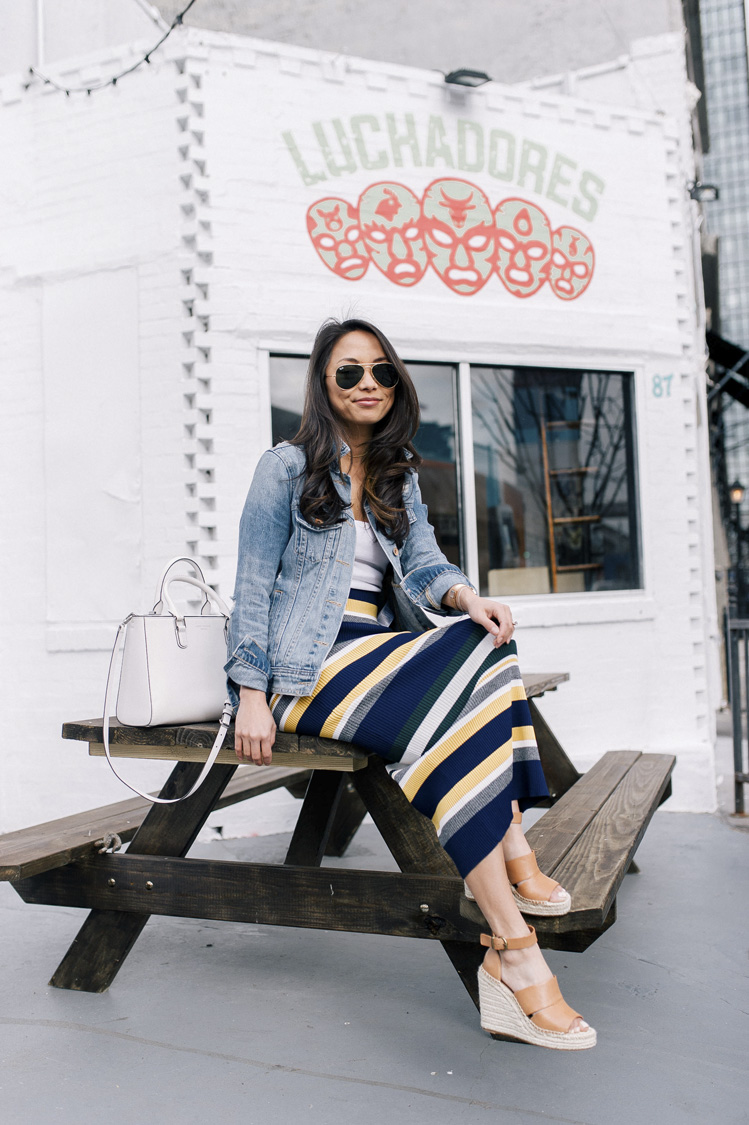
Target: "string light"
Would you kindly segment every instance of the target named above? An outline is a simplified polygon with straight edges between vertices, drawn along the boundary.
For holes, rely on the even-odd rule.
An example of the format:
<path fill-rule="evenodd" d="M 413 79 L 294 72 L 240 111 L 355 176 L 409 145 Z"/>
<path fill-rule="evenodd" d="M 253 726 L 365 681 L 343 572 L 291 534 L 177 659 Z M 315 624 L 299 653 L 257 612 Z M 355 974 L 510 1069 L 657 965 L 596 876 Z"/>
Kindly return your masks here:
<path fill-rule="evenodd" d="M 36 79 L 40 80 L 44 85 L 48 85 L 70 97 L 73 93 L 84 93 L 89 97 L 92 93 L 110 86 L 115 87 L 120 79 L 134 72 L 144 64 L 150 65 L 152 56 L 163 44 L 174 30 L 181 25 L 185 15 L 197 0 L 190 0 L 183 10 L 176 15 L 171 25 L 154 46 L 149 49 L 145 56 L 123 71 L 103 81 L 75 87 L 67 87 L 58 83 L 34 67 L 29 67 L 30 80 L 24 84 L 23 89 L 28 90 Z"/>

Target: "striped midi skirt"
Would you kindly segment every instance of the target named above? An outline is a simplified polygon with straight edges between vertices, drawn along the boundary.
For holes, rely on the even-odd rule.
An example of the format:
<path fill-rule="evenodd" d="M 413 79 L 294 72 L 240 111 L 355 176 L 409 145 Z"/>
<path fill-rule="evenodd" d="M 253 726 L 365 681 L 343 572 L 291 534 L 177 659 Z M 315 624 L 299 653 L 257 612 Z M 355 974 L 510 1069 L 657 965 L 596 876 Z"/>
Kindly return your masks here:
<path fill-rule="evenodd" d="M 350 741 L 387 759 L 389 771 L 414 807 L 432 820 L 441 843 L 464 877 L 498 845 L 510 823 L 514 799 L 523 811 L 548 795 L 513 641 L 496 649 L 488 632 L 466 617 L 424 633 L 394 632 L 377 623 L 377 594 L 351 589 L 338 637 L 323 665 L 319 681 L 309 696 L 272 695 L 270 705 L 278 730 Z"/>

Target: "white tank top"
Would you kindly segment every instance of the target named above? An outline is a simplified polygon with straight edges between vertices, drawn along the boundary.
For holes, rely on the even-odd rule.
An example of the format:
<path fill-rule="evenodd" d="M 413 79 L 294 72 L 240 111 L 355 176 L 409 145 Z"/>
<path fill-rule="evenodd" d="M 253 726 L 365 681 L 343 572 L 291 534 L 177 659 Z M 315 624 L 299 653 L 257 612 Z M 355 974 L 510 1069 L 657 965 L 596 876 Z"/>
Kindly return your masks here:
<path fill-rule="evenodd" d="M 384 574 L 389 561 L 384 551 L 380 545 L 368 521 L 355 521 L 356 535 L 356 546 L 351 586 L 352 588 L 373 592 L 379 592 L 382 588 Z"/>

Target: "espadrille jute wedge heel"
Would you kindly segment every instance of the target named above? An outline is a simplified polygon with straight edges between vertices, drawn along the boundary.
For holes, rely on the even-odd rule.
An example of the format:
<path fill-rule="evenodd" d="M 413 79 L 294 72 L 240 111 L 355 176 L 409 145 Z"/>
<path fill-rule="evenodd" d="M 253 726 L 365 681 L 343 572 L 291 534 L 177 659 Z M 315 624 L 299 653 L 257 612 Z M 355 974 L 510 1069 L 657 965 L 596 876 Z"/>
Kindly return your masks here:
<path fill-rule="evenodd" d="M 483 1029 L 493 1034 L 547 1048 L 565 1050 L 583 1050 L 596 1046 L 597 1037 L 594 1028 L 578 1031 L 570 1031 L 571 1024 L 581 1016 L 563 1001 L 556 976 L 542 983 L 513 992 L 501 979 L 501 959 L 497 958 L 497 970 L 500 976 L 496 977 L 482 965 L 478 971 L 481 1024 Z M 491 934 L 481 934 L 481 944 L 499 952 L 527 948 L 538 943 L 534 928 L 529 926 L 529 936 L 507 939 Z"/>
<path fill-rule="evenodd" d="M 505 862 L 508 879 L 511 885 L 513 896 L 518 907 L 523 914 L 534 916 L 557 916 L 567 914 L 571 908 L 571 897 L 567 892 L 563 898 L 556 901 L 551 901 L 551 895 L 560 884 L 542 873 L 537 864 L 535 853 L 531 851 L 527 854 Z M 518 812 L 513 814 L 512 824 L 522 823 L 522 814 Z M 468 899 L 475 900 L 466 883 L 463 891 Z"/>

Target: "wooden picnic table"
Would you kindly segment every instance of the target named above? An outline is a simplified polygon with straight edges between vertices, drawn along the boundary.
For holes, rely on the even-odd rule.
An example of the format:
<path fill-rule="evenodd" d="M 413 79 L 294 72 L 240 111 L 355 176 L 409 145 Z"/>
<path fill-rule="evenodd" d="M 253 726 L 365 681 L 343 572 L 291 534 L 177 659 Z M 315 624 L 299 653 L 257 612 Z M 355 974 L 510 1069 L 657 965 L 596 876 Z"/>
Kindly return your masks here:
<path fill-rule="evenodd" d="M 439 843 L 432 822 L 413 809 L 381 759 L 350 744 L 322 738 L 278 733 L 271 767 L 238 766 L 230 728 L 226 745 L 201 788 L 191 797 L 175 805 L 151 805 L 140 797 L 0 837 L 0 877 L 10 879 L 24 902 L 86 908 L 91 911 L 49 983 L 56 987 L 97 992 L 109 987 L 151 914 L 395 935 L 439 941 L 477 1004 L 476 970 L 483 954 L 477 938 L 488 927 L 477 905 L 466 898 L 456 867 Z M 581 777 L 538 710 L 535 700 L 569 678 L 566 672 L 523 676 L 552 805 L 527 834 L 542 869 L 562 882 L 572 895 L 573 909 L 561 917 L 532 919 L 543 947 L 583 950 L 615 921 L 615 895 L 656 806 L 669 796 L 673 756 L 632 751 L 609 752 Z M 284 864 L 263 864 L 186 858 L 211 811 L 282 785 L 303 799 Z M 215 724 L 135 728 L 112 724 L 110 740 L 112 756 L 166 760 L 176 763 L 159 795 L 170 798 L 189 791 L 214 740 Z M 400 869 L 400 873 L 320 867 L 326 854 L 342 854 L 368 811 Z M 91 755 L 103 754 L 101 719 L 64 723 L 63 737 L 88 743 Z M 130 840 L 127 852 L 107 848 Z"/>

